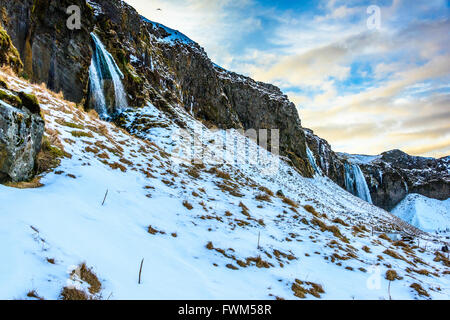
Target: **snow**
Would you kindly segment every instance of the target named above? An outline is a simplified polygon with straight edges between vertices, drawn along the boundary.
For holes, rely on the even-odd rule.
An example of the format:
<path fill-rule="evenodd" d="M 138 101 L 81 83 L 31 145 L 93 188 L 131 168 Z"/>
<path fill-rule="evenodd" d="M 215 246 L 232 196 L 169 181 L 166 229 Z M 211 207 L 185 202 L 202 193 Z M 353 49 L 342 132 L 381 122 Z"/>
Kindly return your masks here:
<path fill-rule="evenodd" d="M 392 213 L 407 222 L 418 228 L 427 232 L 445 232 L 450 233 L 450 198 L 443 201 L 429 198 L 419 194 L 410 194 L 392 210 Z"/>
<path fill-rule="evenodd" d="M 196 43 L 180 32 L 176 30 L 167 27 L 159 23 L 150 20 L 142 16 L 142 19 L 147 22 L 151 24 L 157 28 L 161 28 L 162 29 L 169 34 L 168 36 L 161 40 L 163 41 L 170 44 L 174 44 L 178 42 L 190 45 L 190 44 L 194 44 Z"/>
<path fill-rule="evenodd" d="M 346 159 L 351 163 L 360 165 L 361 164 L 369 164 L 381 158 L 381 155 L 373 155 L 375 156 L 369 155 L 360 155 L 344 153 L 337 153 L 341 158 Z"/>
<path fill-rule="evenodd" d="M 60 100 L 43 89 L 2 73 L 11 88 L 32 91 L 38 96 L 45 115 L 47 134 L 56 132 L 70 158 L 63 158 L 58 169 L 42 176 L 43 187 L 35 189 L 17 189 L 0 185 L 0 299 L 26 299 L 27 291 L 34 290 L 45 299 L 58 299 L 74 267 L 83 262 L 97 274 L 102 284 L 101 299 L 274 299 L 278 297 L 295 300 L 291 287 L 295 279 L 318 283 L 325 289 L 322 299 L 388 299 L 388 281 L 383 278 L 387 268 L 395 269 L 404 279 L 391 284 L 392 299 L 424 299 L 409 287 L 414 282 L 420 283 L 434 299 L 449 299 L 450 280 L 442 264 L 434 261 L 433 241 L 440 238 L 419 232 L 390 214 L 363 201 L 338 187 L 326 177 L 304 178 L 278 157 L 265 151 L 234 129 L 226 132 L 234 142 L 232 146 L 220 143 L 226 131 L 207 129 L 179 106 L 173 106 L 174 115 L 184 122 L 189 132 L 202 132 L 193 148 L 196 154 L 204 154 L 205 168 L 198 170 L 199 178 L 187 173 L 192 166 L 184 157 L 172 157 L 177 146 L 172 138 L 180 129 L 173 119 L 150 104 L 143 108 L 128 111 L 124 114 L 131 123 L 148 116 L 148 123 L 161 123 L 146 130 L 136 130 L 133 136 L 109 123 L 91 117 L 73 104 Z M 417 265 L 440 276 L 411 274 L 405 269 L 412 265 L 382 253 L 387 248 L 398 251 L 391 243 L 377 236 L 382 232 L 389 232 L 398 227 L 420 239 L 422 245 L 428 243 L 427 250 L 412 249 L 415 256 L 430 265 Z M 331 233 L 313 225 L 314 215 L 302 208 L 308 204 L 327 217 L 319 217 L 327 226 L 335 225 L 350 242 L 345 243 Z M 270 202 L 257 200 L 256 196 L 262 193 L 259 185 L 276 192 L 281 189 L 285 195 L 300 205 L 294 209 L 277 196 L 270 196 Z M 63 121 L 81 124 L 93 137 L 77 138 L 71 135 L 72 128 L 62 125 Z M 235 261 L 259 256 L 273 266 L 259 269 L 254 263 L 242 268 Z M 351 228 L 356 225 L 378 228 L 375 233 L 365 232 L 358 235 Z M 215 167 L 231 175 L 231 179 L 220 178 L 209 170 Z M 334 253 L 344 256 L 351 253 L 357 257 L 331 262 Z M 144 257 L 143 282 L 138 284 L 139 264 Z M 219 186 L 230 185 L 243 196 L 235 196 Z M 150 226 L 165 233 L 149 234 L 146 229 Z M 275 249 L 294 258 L 275 257 Z M 333 222 L 336 217 L 345 220 L 349 227 Z M 250 217 L 243 214 L 241 202 L 247 207 Z M 115 163 L 123 165 L 123 171 L 109 166 Z M 207 250 L 208 241 L 219 250 Z M 194 207 L 190 211 L 182 202 L 187 201 Z M 370 247 L 370 253 L 361 250 L 364 245 Z M 234 265 L 238 270 L 227 269 L 228 264 Z M 47 258 L 55 259 L 55 264 L 48 263 Z M 103 206 L 102 201 L 108 189 L 108 195 Z M 91 150 L 96 146 L 102 146 L 97 152 Z M 257 245 L 258 234 L 261 238 L 259 249 Z M 400 254 L 412 259 L 405 251 Z M 310 294 L 307 299 L 317 299 Z"/>

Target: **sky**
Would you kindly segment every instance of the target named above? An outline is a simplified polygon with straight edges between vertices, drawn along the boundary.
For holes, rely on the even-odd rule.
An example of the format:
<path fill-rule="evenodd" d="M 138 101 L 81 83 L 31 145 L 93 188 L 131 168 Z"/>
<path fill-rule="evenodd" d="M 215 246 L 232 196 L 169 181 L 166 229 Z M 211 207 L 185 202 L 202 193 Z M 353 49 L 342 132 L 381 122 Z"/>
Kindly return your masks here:
<path fill-rule="evenodd" d="M 304 127 L 313 129 L 315 133 L 329 142 L 335 151 L 364 154 L 376 154 L 393 149 L 399 149 L 414 155 L 440 157 L 450 155 L 450 0 L 344 0 L 280 0 L 125 0 L 141 14 L 149 19 L 180 31 L 204 47 L 212 61 L 226 69 L 252 77 L 256 80 L 271 83 L 280 87 L 296 105 Z"/>

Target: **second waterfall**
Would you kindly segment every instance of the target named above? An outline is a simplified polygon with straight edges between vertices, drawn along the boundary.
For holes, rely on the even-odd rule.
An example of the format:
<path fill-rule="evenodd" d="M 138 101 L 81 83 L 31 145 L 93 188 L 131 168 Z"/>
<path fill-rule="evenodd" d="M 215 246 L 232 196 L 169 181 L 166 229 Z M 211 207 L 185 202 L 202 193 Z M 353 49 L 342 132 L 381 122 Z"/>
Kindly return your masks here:
<path fill-rule="evenodd" d="M 89 98 L 89 106 L 95 109 L 101 118 L 106 119 L 110 118 L 111 116 L 119 114 L 128 107 L 126 93 L 122 83 L 124 76 L 118 67 L 111 54 L 107 51 L 102 43 L 94 33 L 90 33 L 94 44 L 94 50 L 89 71 L 89 87 L 90 91 Z"/>

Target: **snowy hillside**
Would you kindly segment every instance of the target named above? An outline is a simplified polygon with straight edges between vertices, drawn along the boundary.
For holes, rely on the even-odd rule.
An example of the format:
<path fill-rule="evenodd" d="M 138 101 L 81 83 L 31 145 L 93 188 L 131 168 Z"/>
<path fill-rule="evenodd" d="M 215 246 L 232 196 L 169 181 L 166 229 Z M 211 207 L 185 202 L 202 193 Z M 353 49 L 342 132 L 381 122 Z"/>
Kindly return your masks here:
<path fill-rule="evenodd" d="M 416 227 L 427 232 L 441 232 L 450 233 L 450 199 L 443 201 L 428 198 L 418 194 L 409 194 L 392 212 L 393 214 Z"/>
<path fill-rule="evenodd" d="M 388 213 L 355 197 L 324 177 L 304 178 L 278 157 L 269 153 L 235 131 L 231 131 L 232 145 L 220 143 L 225 131 L 210 131 L 181 108 L 172 105 L 170 112 L 162 112 L 149 103 L 145 108 L 128 110 L 124 115 L 127 128 L 134 136 L 63 100 L 39 86 L 32 86 L 22 80 L 0 73 L 12 89 L 33 92 L 39 98 L 46 122 L 46 135 L 54 146 L 66 154 L 58 167 L 40 178 L 41 187 L 24 189 L 28 184 L 0 185 L 0 299 L 60 299 L 64 288 L 75 288 L 96 299 L 370 299 L 448 299 L 450 294 L 449 260 L 437 251 L 442 245 L 441 239 L 421 232 Z M 202 162 L 191 163 L 182 155 L 174 142 L 181 125 L 188 133 L 201 132 L 192 150 L 203 155 Z M 393 238 L 408 235 L 414 237 L 413 242 L 392 241 L 387 235 Z M 141 283 L 137 284 L 142 259 Z M 74 273 L 74 269 L 84 263 L 85 267 Z M 387 277 L 393 281 L 389 293 Z M 101 284 L 91 279 L 94 272 Z"/>

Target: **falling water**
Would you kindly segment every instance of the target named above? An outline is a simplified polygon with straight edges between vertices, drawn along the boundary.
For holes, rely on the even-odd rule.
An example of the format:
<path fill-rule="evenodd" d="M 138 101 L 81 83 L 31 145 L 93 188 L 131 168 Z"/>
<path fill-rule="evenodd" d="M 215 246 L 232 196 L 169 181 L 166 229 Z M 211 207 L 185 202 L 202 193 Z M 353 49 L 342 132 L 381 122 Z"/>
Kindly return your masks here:
<path fill-rule="evenodd" d="M 318 166 L 315 159 L 314 155 L 310 149 L 309 149 L 308 145 L 306 145 L 306 149 L 308 160 L 310 164 L 313 168 L 316 174 L 322 174 L 322 172 L 320 168 Z"/>
<path fill-rule="evenodd" d="M 372 201 L 368 186 L 363 174 L 359 166 L 355 164 L 351 164 L 345 163 L 345 186 L 347 190 L 354 195 L 372 204 Z"/>
<path fill-rule="evenodd" d="M 91 104 L 102 118 L 108 118 L 112 114 L 118 114 L 128 107 L 126 93 L 121 81 L 124 77 L 123 73 L 119 69 L 112 56 L 105 48 L 102 43 L 94 33 L 90 33 L 95 45 L 95 47 L 89 70 L 90 74 L 90 88 Z M 110 96 L 112 93 L 112 89 L 114 92 L 114 99 Z"/>

